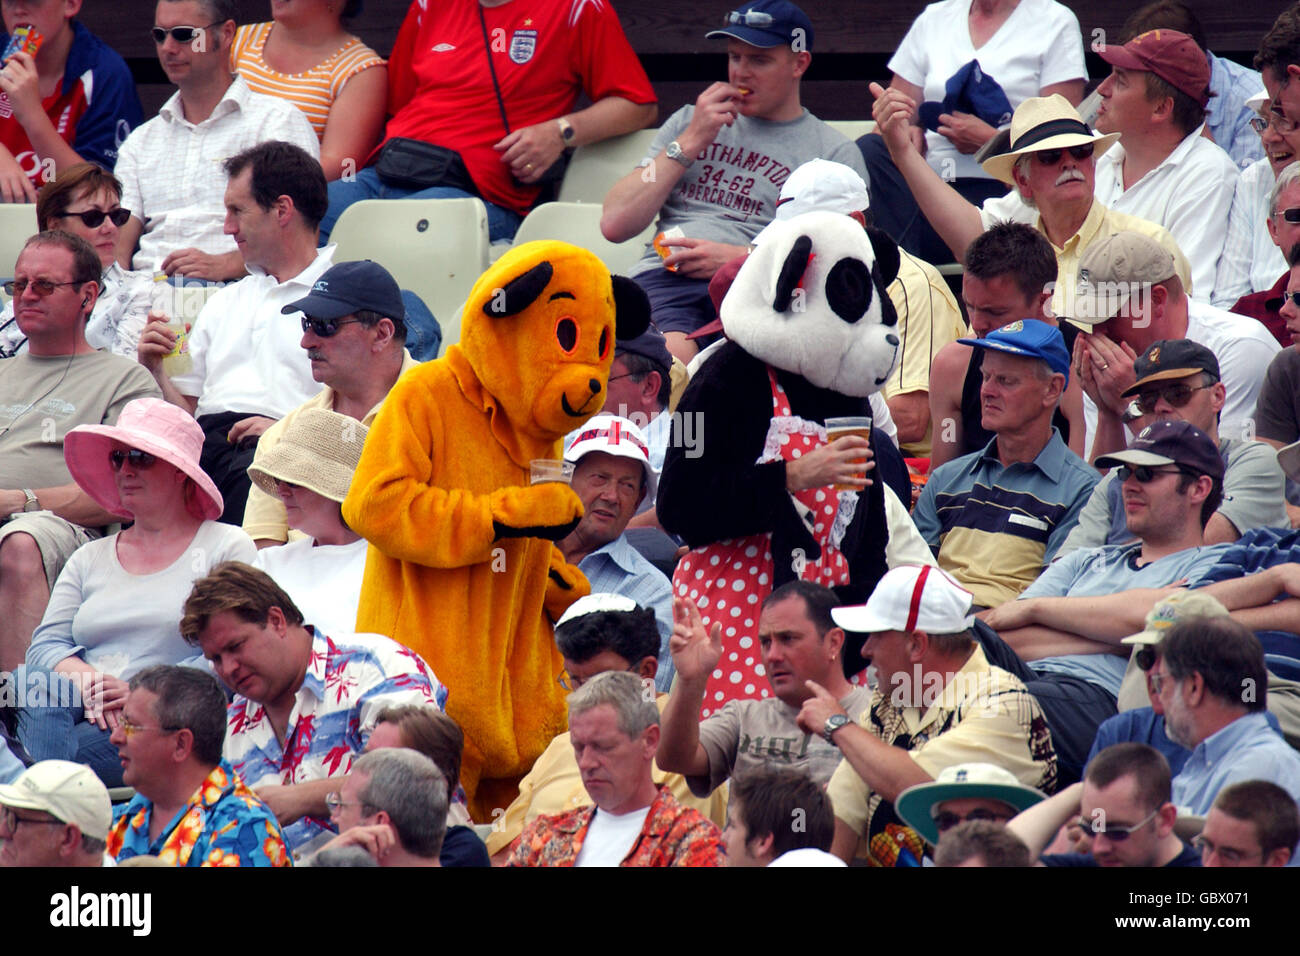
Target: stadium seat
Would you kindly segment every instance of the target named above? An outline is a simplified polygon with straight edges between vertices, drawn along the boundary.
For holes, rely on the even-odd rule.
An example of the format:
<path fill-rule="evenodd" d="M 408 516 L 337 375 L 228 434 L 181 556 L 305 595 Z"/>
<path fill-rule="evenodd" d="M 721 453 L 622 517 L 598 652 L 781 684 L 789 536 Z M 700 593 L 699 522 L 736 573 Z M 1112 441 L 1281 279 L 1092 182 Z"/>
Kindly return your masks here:
<path fill-rule="evenodd" d="M 635 132 L 577 148 L 570 161 L 557 198 L 561 203 L 578 202 L 601 204 L 612 185 L 638 166 L 648 150 L 658 129 L 644 129 Z"/>
<path fill-rule="evenodd" d="M 539 205 L 527 215 L 515 236 L 515 244 L 542 239 L 562 240 L 589 249 L 602 259 L 611 272 L 625 273 L 643 254 L 654 233 L 653 223 L 635 238 L 622 243 L 612 243 L 604 238 L 599 227 L 602 206 L 592 203 L 556 202 Z"/>
<path fill-rule="evenodd" d="M 835 129 L 849 139 L 855 141 L 860 137 L 875 131 L 876 123 L 871 120 L 827 120 L 827 125 Z"/>
<path fill-rule="evenodd" d="M 7 281 L 13 277 L 16 259 L 27 239 L 38 232 L 35 204 L 0 204 L 0 279 Z"/>
<path fill-rule="evenodd" d="M 474 283 L 489 264 L 489 237 L 486 210 L 481 199 L 405 199 L 367 200 L 351 204 L 338 219 L 330 238 L 337 246 L 334 262 L 372 259 L 390 271 L 403 289 L 410 289 L 422 299 L 442 325 L 442 350 L 459 339 L 459 312 Z"/>

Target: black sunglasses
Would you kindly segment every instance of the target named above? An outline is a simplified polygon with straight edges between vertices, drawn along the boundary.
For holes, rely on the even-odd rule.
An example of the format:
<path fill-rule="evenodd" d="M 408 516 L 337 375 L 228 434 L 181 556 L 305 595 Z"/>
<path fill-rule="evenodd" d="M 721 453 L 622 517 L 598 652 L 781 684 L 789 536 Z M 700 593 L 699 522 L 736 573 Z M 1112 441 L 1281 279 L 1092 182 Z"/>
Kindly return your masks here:
<path fill-rule="evenodd" d="M 68 211 L 54 218 L 64 218 L 75 217 L 80 219 L 86 227 L 93 229 L 98 228 L 107 219 L 120 228 L 126 224 L 131 215 L 130 211 L 119 206 L 107 212 L 95 209 L 78 212 Z"/>
<path fill-rule="evenodd" d="M 1283 297 L 1284 301 L 1290 301 L 1293 307 L 1300 309 L 1300 291 L 1295 292 L 1284 292 Z"/>
<path fill-rule="evenodd" d="M 126 462 L 130 462 L 133 469 L 140 470 L 151 468 L 157 461 L 157 457 L 149 453 L 137 449 L 123 450 L 112 450 L 109 454 L 110 465 L 114 471 L 120 471 Z"/>
<path fill-rule="evenodd" d="M 1136 477 L 1139 483 L 1145 484 L 1150 482 L 1159 476 L 1169 474 L 1181 474 L 1182 470 L 1177 468 L 1160 470 L 1146 465 L 1139 465 L 1135 466 L 1121 465 L 1116 470 L 1117 480 L 1121 482 L 1127 481 L 1129 477 Z"/>
<path fill-rule="evenodd" d="M 1158 403 L 1162 398 L 1170 405 L 1175 408 L 1182 408 L 1189 402 L 1196 391 L 1212 388 L 1212 384 L 1192 387 L 1183 383 L 1142 390 L 1136 399 L 1136 403 L 1141 411 L 1146 414 L 1154 413 Z"/>
<path fill-rule="evenodd" d="M 1135 657 L 1135 661 L 1139 669 L 1144 672 L 1149 671 L 1153 668 L 1158 658 L 1156 651 L 1152 645 L 1142 645 L 1137 651 Z"/>
<path fill-rule="evenodd" d="M 304 315 L 301 321 L 302 329 L 305 333 L 309 331 L 320 338 L 330 338 L 337 334 L 342 326 L 351 323 L 363 321 L 357 318 L 343 319 L 321 319 Z"/>
<path fill-rule="evenodd" d="M 1276 216 L 1281 216 L 1287 222 L 1294 224 L 1300 223 L 1300 207 L 1293 207 L 1283 210 L 1279 210 L 1273 214 Z"/>
<path fill-rule="evenodd" d="M 1076 160 L 1081 161 L 1092 156 L 1094 152 L 1094 146 L 1091 142 L 1066 149 L 1051 149 L 1039 151 L 1033 154 L 1042 166 L 1053 166 L 1060 162 L 1063 155 L 1067 152 Z"/>
<path fill-rule="evenodd" d="M 942 812 L 933 816 L 933 821 L 938 831 L 942 833 L 964 822 L 971 821 L 1004 821 L 1010 818 L 1004 814 L 997 814 L 992 811 L 984 809 L 976 809 L 964 816 L 949 812 Z"/>
<path fill-rule="evenodd" d="M 177 43 L 184 44 L 189 43 L 197 37 L 202 36 L 205 30 L 224 21 L 217 21 L 204 27 L 186 26 L 179 26 L 168 29 L 155 26 L 150 32 L 155 44 L 161 46 L 166 40 L 169 34 Z"/>

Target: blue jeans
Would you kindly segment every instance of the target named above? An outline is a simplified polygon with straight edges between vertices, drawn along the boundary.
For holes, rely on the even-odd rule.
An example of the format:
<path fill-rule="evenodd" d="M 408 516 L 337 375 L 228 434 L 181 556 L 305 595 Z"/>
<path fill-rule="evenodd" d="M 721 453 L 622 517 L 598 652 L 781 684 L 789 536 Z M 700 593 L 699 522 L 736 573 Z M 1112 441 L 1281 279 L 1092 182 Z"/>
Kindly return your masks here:
<path fill-rule="evenodd" d="M 328 184 L 328 209 L 320 225 L 320 246 L 326 245 L 334 226 L 344 209 L 355 202 L 371 199 L 394 199 L 481 198 L 455 188 L 437 186 L 419 190 L 406 189 L 385 185 L 372 167 L 366 167 L 358 172 L 352 181 L 336 180 Z M 487 212 L 490 238 L 493 242 L 512 239 L 523 218 L 513 211 L 484 200 Z"/>
<path fill-rule="evenodd" d="M 88 765 L 108 788 L 122 787 L 122 770 L 117 749 L 109 740 L 110 733 L 85 719 L 79 686 L 60 673 L 22 667 L 15 672 L 15 678 L 26 692 L 18 728 L 20 741 L 34 760 L 60 759 Z"/>

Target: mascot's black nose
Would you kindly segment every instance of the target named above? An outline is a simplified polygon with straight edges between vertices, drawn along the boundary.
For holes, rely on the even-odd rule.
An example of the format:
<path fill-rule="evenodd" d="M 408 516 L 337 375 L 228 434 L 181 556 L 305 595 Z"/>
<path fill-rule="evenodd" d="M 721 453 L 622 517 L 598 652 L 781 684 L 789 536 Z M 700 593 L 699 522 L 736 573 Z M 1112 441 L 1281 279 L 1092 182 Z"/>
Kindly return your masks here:
<path fill-rule="evenodd" d="M 872 302 L 872 277 L 868 266 L 859 258 L 844 258 L 835 263 L 828 273 L 825 288 L 827 302 L 836 315 L 848 323 L 855 323 L 866 313 Z"/>
<path fill-rule="evenodd" d="M 886 335 L 886 342 L 892 346 L 898 347 L 899 343 L 899 338 L 891 333 Z"/>
<path fill-rule="evenodd" d="M 596 394 L 600 392 L 602 387 L 599 381 L 595 379 L 591 379 L 589 382 L 589 388 L 592 393 Z"/>

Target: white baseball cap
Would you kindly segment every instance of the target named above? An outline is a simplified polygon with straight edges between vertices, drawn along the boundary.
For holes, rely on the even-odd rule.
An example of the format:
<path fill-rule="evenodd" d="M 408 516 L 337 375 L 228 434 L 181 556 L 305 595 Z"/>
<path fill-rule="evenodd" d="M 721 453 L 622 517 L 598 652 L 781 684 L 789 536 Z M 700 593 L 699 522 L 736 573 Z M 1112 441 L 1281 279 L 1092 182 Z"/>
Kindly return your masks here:
<path fill-rule="evenodd" d="M 869 197 L 865 181 L 855 170 L 844 164 L 822 159 L 812 159 L 797 167 L 787 178 L 782 187 L 773 219 L 752 241 L 756 245 L 760 243 L 773 225 L 804 213 L 817 211 L 850 214 L 868 209 Z"/>
<path fill-rule="evenodd" d="M 592 452 L 600 452 L 614 456 L 633 459 L 643 466 L 646 478 L 646 500 L 652 502 L 656 499 L 658 478 L 648 458 L 648 444 L 642 431 L 635 423 L 626 418 L 609 414 L 601 414 L 590 419 L 579 431 L 564 456 L 566 461 L 576 464 L 586 455 Z"/>
<path fill-rule="evenodd" d="M 892 630 L 907 632 L 919 630 L 936 634 L 958 633 L 971 627 L 974 619 L 970 612 L 974 597 L 937 566 L 898 566 L 882 577 L 865 605 L 834 608 L 831 613 L 835 623 L 846 630 L 858 633 L 873 633 Z"/>
<path fill-rule="evenodd" d="M 106 840 L 112 821 L 112 804 L 107 788 L 88 766 L 63 760 L 45 760 L 35 764 L 22 773 L 11 785 L 0 785 L 0 805 L 16 809 L 26 809 L 45 812 L 66 823 L 76 825 L 83 834 L 97 840 Z"/>

